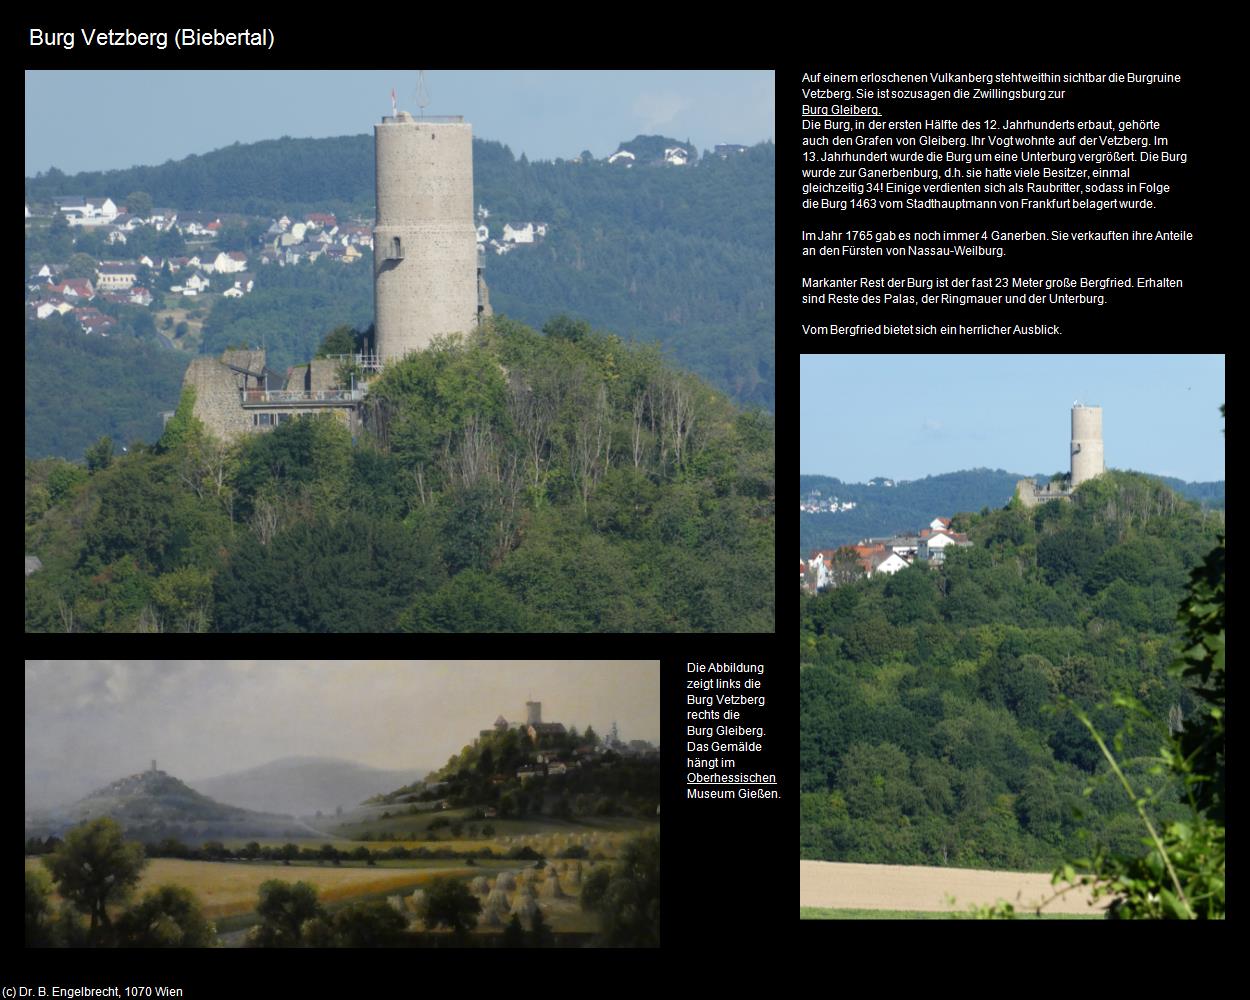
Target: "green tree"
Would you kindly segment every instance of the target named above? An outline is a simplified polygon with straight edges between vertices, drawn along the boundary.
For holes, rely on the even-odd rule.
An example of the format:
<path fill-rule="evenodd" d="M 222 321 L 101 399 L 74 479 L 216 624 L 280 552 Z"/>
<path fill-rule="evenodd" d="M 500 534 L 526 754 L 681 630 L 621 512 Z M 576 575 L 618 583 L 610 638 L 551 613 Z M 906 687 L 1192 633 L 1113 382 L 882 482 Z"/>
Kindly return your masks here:
<path fill-rule="evenodd" d="M 357 350 L 356 341 L 356 331 L 348 325 L 340 325 L 325 336 L 317 349 L 316 357 L 321 358 L 342 355 L 351 355 Z"/>
<path fill-rule="evenodd" d="M 64 260 L 72 253 L 73 239 L 67 217 L 59 211 L 54 214 L 49 226 L 45 242 L 46 253 L 54 261 Z"/>
<path fill-rule="evenodd" d="M 425 894 L 418 908 L 418 915 L 428 929 L 447 926 L 458 937 L 462 937 L 475 926 L 477 917 L 481 910 L 481 903 L 464 882 L 456 878 L 448 876 L 432 880 L 425 888 Z"/>
<path fill-rule="evenodd" d="M 514 597 L 499 579 L 479 569 L 470 568 L 461 572 L 434 592 L 420 597 L 399 619 L 399 628 L 406 632 L 447 632 L 454 633 L 527 631 L 531 619 L 524 605 Z"/>
<path fill-rule="evenodd" d="M 301 943 L 301 929 L 305 922 L 323 915 L 316 888 L 307 882 L 290 883 L 278 880 L 268 880 L 259 886 L 259 899 L 256 911 L 262 921 L 256 931 L 254 942 L 258 947 L 295 947 Z"/>
<path fill-rule="evenodd" d="M 536 910 L 532 918 L 528 938 L 530 947 L 539 948 L 547 948 L 555 945 L 555 936 L 540 910 Z"/>
<path fill-rule="evenodd" d="M 190 890 L 180 886 L 164 885 L 146 894 L 141 902 L 123 914 L 117 924 L 118 942 L 124 947 L 212 947 L 217 943 L 216 926 L 205 917 L 198 899 Z"/>
<path fill-rule="evenodd" d="M 521 948 L 525 946 L 525 933 L 518 915 L 512 915 L 504 929 L 502 936 L 502 946 L 506 948 Z"/>
<path fill-rule="evenodd" d="M 399 944 L 407 930 L 408 919 L 384 900 L 375 900 L 350 905 L 335 913 L 334 928 L 342 947 L 358 948 L 365 947 L 393 947 Z"/>
<path fill-rule="evenodd" d="M 576 342 L 580 341 L 590 334 L 591 329 L 589 323 L 561 314 L 550 319 L 542 328 L 545 335 L 552 338 Z"/>
<path fill-rule="evenodd" d="M 112 439 L 107 436 L 103 436 L 86 451 L 85 458 L 88 470 L 93 473 L 108 468 L 112 462 L 114 451 Z"/>
<path fill-rule="evenodd" d="M 96 260 L 87 253 L 73 253 L 62 275 L 66 279 L 78 279 L 87 278 L 94 282 L 96 275 Z"/>
<path fill-rule="evenodd" d="M 611 869 L 601 868 L 592 873 L 583 884 L 581 904 L 583 909 L 595 912 L 599 916 L 604 943 L 610 946 L 644 947 L 658 947 L 660 938 L 660 845 L 658 836 L 643 836 L 625 844 L 618 861 Z"/>
<path fill-rule="evenodd" d="M 125 208 L 128 213 L 139 218 L 146 219 L 151 216 L 153 209 L 153 200 L 148 193 L 141 191 L 133 191 L 125 197 Z"/>
<path fill-rule="evenodd" d="M 141 843 L 124 841 L 120 825 L 114 819 L 102 817 L 71 829 L 55 853 L 43 857 L 43 862 L 57 885 L 57 892 L 80 911 L 89 915 L 92 938 L 101 930 L 107 931 L 111 926 L 107 905 L 121 902 L 138 881 L 146 860 Z"/>
<path fill-rule="evenodd" d="M 41 870 L 27 868 L 25 874 L 25 947 L 48 947 L 55 943 L 55 939 L 50 922 L 51 907 L 49 899 L 52 891 L 52 886 L 47 873 Z"/>

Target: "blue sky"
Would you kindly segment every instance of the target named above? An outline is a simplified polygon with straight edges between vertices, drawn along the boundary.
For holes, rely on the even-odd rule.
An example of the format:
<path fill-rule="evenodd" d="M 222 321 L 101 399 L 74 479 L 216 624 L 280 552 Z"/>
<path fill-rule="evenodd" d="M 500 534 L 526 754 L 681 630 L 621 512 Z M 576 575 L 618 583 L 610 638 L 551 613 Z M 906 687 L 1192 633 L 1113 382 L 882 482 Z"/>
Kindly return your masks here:
<path fill-rule="evenodd" d="M 231 144 L 282 137 L 321 137 L 367 133 L 389 108 L 391 87 L 397 90 L 400 108 L 417 113 L 415 70 L 289 71 L 72 71 L 27 71 L 25 93 L 25 172 L 28 177 L 54 166 L 67 173 L 157 164 Z M 588 148 L 597 158 L 612 154 L 620 142 L 641 134 L 662 134 L 693 143 L 700 151 L 726 141 L 751 145 L 774 137 L 774 75 L 773 71 L 467 71 L 431 70 L 426 75 L 429 114 L 463 114 L 478 137 L 499 141 L 531 159 L 571 158 Z M 83 112 L 99 108 L 110 108 L 110 115 Z"/>
<path fill-rule="evenodd" d="M 1224 355 L 843 355 L 802 355 L 800 369 L 800 473 L 830 475 L 847 482 L 861 482 L 878 475 L 908 480 L 981 466 L 1026 474 L 1055 472 L 1069 468 L 1070 410 L 1074 401 L 1103 406 L 1103 437 L 1107 465 L 1198 481 L 1225 479 L 1224 440 L 1218 406 L 1225 401 Z"/>

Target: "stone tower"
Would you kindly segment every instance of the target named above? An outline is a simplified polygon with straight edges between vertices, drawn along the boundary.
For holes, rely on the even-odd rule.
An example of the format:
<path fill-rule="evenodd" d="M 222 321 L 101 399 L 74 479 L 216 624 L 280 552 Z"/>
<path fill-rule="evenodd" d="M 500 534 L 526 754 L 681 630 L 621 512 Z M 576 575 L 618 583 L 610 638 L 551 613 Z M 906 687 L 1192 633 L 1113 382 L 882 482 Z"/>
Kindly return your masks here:
<path fill-rule="evenodd" d="M 375 126 L 377 220 L 374 230 L 374 263 L 376 350 L 384 362 L 427 347 L 435 335 L 473 330 L 479 318 L 479 259 L 473 213 L 472 128 L 459 117 L 415 118 L 402 110 Z"/>
<path fill-rule="evenodd" d="M 526 701 L 527 717 L 526 725 L 537 725 L 541 724 L 541 702 Z"/>
<path fill-rule="evenodd" d="M 1071 437 L 1071 488 L 1075 488 L 1084 482 L 1100 475 L 1105 471 L 1102 432 L 1102 408 L 1097 406 L 1086 406 L 1078 403 L 1073 406 L 1071 413 L 1072 426 Z"/>

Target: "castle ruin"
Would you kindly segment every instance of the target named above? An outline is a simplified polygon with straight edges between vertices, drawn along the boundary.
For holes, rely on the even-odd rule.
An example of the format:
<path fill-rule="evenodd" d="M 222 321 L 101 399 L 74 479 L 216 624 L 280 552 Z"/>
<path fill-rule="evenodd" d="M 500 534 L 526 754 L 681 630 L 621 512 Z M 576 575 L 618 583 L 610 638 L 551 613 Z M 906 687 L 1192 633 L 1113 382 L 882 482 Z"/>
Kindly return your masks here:
<path fill-rule="evenodd" d="M 1067 480 L 1055 481 L 1040 485 L 1031 479 L 1018 480 L 1016 494 L 1026 508 L 1054 500 L 1070 500 L 1075 489 L 1084 482 L 1102 475 L 1105 471 L 1102 431 L 1102 407 L 1074 403 L 1071 413 L 1070 472 Z"/>
<path fill-rule="evenodd" d="M 374 232 L 375 351 L 312 361 L 281 372 L 268 367 L 265 350 L 228 350 L 218 357 L 201 356 L 191 360 L 182 387 L 195 389 L 194 414 L 212 434 L 228 441 L 316 413 L 329 413 L 357 434 L 362 424 L 368 381 L 385 363 L 426 348 L 437 335 L 471 332 L 491 313 L 473 217 L 472 130 L 461 116 L 415 117 L 399 110 L 375 127 L 375 169 L 377 214 Z"/>

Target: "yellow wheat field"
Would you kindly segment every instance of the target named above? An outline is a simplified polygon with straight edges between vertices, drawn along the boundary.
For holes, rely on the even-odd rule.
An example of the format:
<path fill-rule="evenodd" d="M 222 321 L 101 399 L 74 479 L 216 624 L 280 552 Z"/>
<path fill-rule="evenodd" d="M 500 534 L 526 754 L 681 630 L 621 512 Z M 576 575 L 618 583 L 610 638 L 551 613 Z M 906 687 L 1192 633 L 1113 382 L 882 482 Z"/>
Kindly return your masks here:
<path fill-rule="evenodd" d="M 293 882 L 303 881 L 315 886 L 322 902 L 331 902 L 357 896 L 419 886 L 437 876 L 445 875 L 470 876 L 476 872 L 473 868 L 452 864 L 445 868 L 387 869 L 286 866 L 279 864 L 263 864 L 197 861 L 174 859 L 151 859 L 146 866 L 134 894 L 134 899 L 164 883 L 182 886 L 195 893 L 209 919 L 251 912 L 256 908 L 260 884 L 271 879 Z M 42 867 L 37 857 L 25 860 L 27 867 Z"/>

